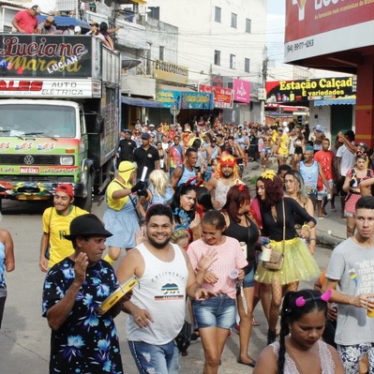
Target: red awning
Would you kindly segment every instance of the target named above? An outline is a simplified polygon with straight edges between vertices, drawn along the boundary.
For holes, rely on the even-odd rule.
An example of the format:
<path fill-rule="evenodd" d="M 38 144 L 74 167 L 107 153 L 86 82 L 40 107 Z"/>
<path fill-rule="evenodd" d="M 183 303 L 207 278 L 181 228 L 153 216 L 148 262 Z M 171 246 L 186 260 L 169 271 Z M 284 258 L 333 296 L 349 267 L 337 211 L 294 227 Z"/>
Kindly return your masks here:
<path fill-rule="evenodd" d="M 301 106 L 290 106 L 279 104 L 268 104 L 264 107 L 267 109 L 274 110 L 280 110 L 283 112 L 290 112 L 299 111 L 303 111 L 307 109 L 307 107 Z"/>

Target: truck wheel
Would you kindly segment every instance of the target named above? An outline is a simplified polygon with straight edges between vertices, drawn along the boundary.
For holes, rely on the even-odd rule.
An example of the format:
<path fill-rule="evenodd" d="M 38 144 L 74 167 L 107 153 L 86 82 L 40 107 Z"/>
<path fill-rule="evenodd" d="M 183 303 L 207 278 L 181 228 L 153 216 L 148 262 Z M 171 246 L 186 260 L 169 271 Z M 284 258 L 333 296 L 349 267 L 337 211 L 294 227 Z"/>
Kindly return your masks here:
<path fill-rule="evenodd" d="M 77 205 L 81 208 L 88 211 L 89 212 L 91 212 L 92 206 L 92 188 L 93 186 L 92 175 L 90 172 L 87 177 L 87 196 L 85 197 L 78 198 Z"/>

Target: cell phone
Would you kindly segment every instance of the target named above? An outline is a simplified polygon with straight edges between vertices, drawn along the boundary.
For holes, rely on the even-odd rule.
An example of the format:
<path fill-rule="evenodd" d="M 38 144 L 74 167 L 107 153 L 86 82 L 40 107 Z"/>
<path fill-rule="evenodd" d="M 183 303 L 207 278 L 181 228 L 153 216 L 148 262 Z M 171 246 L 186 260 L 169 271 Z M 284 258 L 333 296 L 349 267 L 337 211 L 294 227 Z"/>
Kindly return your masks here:
<path fill-rule="evenodd" d="M 139 283 L 135 276 L 133 276 L 123 283 L 110 295 L 100 304 L 97 310 L 99 314 L 103 315 L 104 314 L 109 310 L 125 295 L 129 292 Z"/>

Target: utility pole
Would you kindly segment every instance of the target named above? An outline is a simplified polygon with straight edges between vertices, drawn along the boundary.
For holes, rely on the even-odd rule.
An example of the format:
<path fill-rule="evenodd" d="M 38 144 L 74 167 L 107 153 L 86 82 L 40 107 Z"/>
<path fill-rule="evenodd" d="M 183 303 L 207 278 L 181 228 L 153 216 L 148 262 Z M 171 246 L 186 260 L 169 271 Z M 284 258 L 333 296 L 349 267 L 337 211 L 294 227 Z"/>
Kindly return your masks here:
<path fill-rule="evenodd" d="M 265 47 L 264 50 L 264 57 L 262 65 L 262 85 L 265 96 L 261 102 L 261 124 L 264 125 L 265 123 L 265 112 L 266 92 L 266 84 L 268 73 L 268 67 L 269 59 L 267 55 L 267 47 Z"/>

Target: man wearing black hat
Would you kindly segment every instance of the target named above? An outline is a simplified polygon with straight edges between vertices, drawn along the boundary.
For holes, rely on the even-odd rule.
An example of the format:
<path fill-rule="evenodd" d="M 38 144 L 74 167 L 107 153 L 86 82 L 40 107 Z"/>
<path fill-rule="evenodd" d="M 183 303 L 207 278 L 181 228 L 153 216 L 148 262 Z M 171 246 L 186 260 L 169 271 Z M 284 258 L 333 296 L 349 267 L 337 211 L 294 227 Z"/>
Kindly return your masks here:
<path fill-rule="evenodd" d="M 132 132 L 128 129 L 123 129 L 122 131 L 124 134 L 124 138 L 120 140 L 118 152 L 119 155 L 118 160 L 118 164 L 122 161 L 131 161 L 131 163 L 134 159 L 134 150 L 135 150 L 137 146 L 135 141 L 131 139 Z"/>
<path fill-rule="evenodd" d="M 152 171 L 156 169 L 160 169 L 160 160 L 159 155 L 157 149 L 150 144 L 151 134 L 144 132 L 141 136 L 142 145 L 134 150 L 134 160 L 137 164 L 137 179 L 139 180 L 142 174 L 143 166 L 148 168 L 146 176 L 146 179 L 148 179 L 149 175 Z"/>
<path fill-rule="evenodd" d="M 103 315 L 98 314 L 97 308 L 119 285 L 113 269 L 107 262 L 101 259 L 105 246 L 105 239 L 112 235 L 95 215 L 87 214 L 75 218 L 70 225 L 70 235 L 64 236 L 73 242 L 74 254 L 66 258 L 52 267 L 46 277 L 43 292 L 42 312 L 52 330 L 51 342 L 50 365 L 49 373 L 123 373 L 117 333 L 113 319 L 121 311 L 121 303 L 119 303 Z"/>

